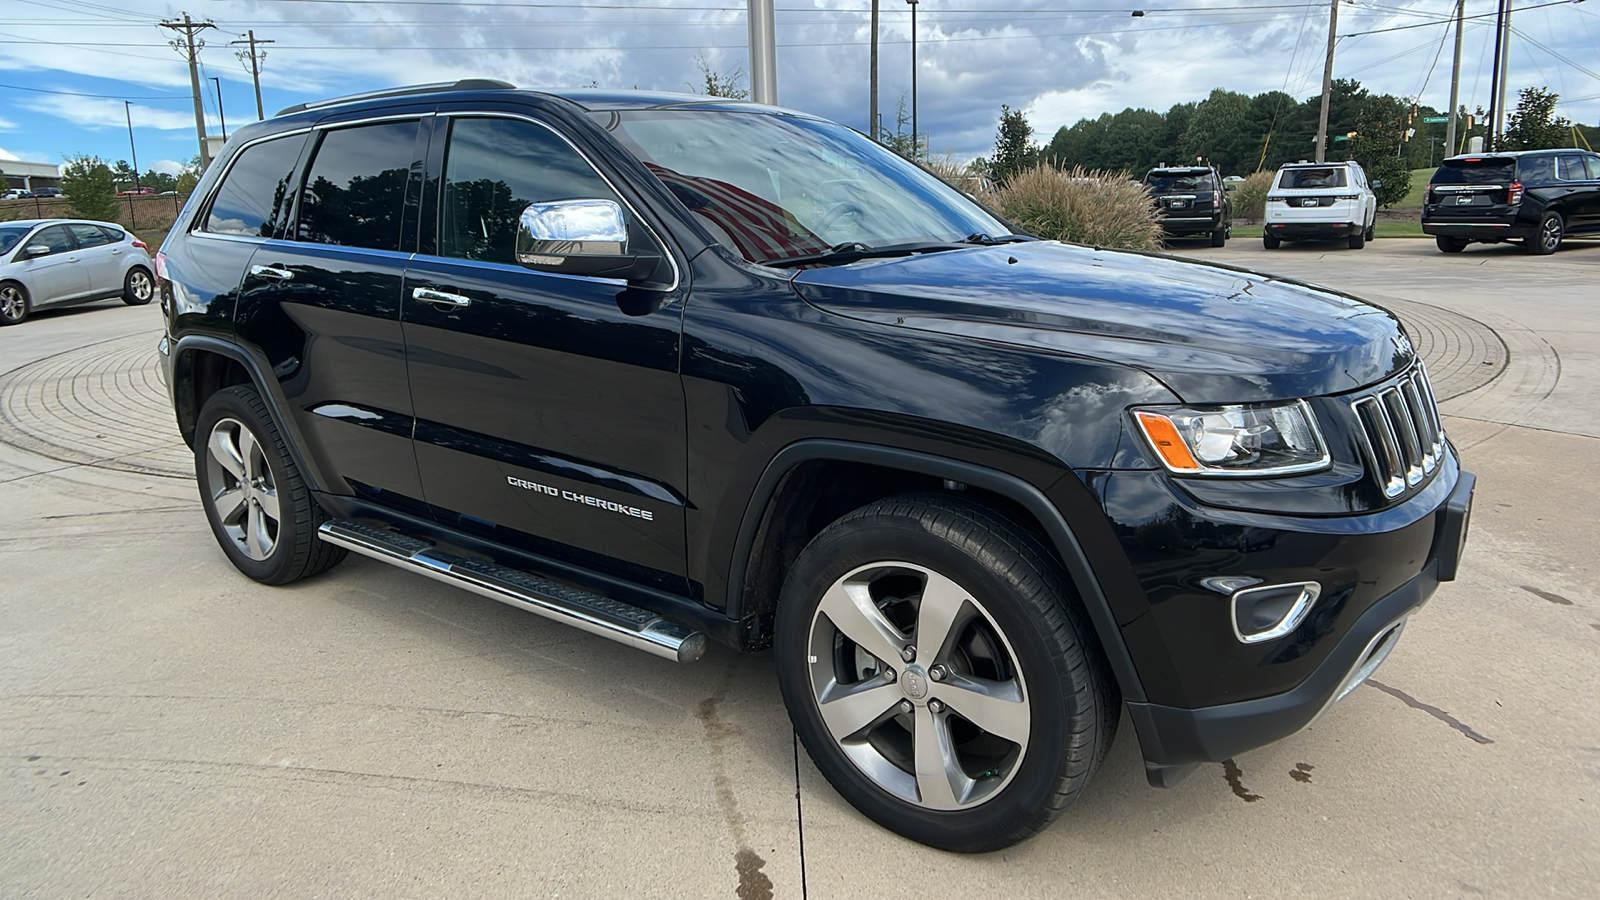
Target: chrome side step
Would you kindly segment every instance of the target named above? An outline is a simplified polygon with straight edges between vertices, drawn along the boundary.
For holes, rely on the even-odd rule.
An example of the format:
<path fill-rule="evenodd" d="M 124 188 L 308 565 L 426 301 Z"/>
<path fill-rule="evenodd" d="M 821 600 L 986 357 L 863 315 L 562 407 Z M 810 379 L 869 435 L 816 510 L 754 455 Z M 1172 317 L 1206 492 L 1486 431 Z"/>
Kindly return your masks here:
<path fill-rule="evenodd" d="M 479 559 L 460 557 L 436 549 L 432 543 L 383 528 L 352 521 L 328 521 L 318 529 L 321 540 L 534 613 L 680 663 L 693 662 L 704 654 L 707 642 L 704 635 L 667 620 L 654 613 L 589 591 Z"/>

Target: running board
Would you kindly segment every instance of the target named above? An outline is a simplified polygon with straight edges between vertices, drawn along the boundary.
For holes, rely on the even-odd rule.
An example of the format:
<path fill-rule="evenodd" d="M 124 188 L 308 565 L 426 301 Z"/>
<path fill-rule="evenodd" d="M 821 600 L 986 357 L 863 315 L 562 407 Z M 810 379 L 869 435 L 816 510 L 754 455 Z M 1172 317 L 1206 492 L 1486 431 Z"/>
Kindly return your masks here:
<path fill-rule="evenodd" d="M 685 663 L 700 659 L 708 643 L 703 635 L 640 608 L 595 593 L 481 559 L 461 557 L 438 550 L 432 543 L 386 529 L 346 520 L 325 522 L 319 529 L 320 540 L 440 581 L 676 662 Z"/>

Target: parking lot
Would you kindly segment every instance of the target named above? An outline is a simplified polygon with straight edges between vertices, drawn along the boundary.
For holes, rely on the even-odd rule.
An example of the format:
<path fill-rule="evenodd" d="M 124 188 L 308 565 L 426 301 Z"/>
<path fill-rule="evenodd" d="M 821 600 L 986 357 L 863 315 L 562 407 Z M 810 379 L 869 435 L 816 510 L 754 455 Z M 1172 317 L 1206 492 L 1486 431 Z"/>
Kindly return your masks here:
<path fill-rule="evenodd" d="M 1419 612 L 1378 674 L 1305 732 L 1229 762 L 1200 768 L 1172 790 L 1149 789 L 1128 723 L 1078 806 L 1036 839 L 997 854 L 957 857 L 882 831 L 842 802 L 796 746 L 767 653 L 743 657 L 715 647 L 698 663 L 679 666 L 359 557 L 295 587 L 271 589 L 247 580 L 225 561 L 207 528 L 154 363 L 160 311 L 113 301 L 49 313 L 0 331 L 0 626 L 0 896 L 481 896 L 827 898 L 923 896 L 1250 897 L 1591 897 L 1600 878 L 1600 594 L 1600 518 L 1600 242 L 1576 243 L 1550 257 L 1531 257 L 1510 246 L 1480 246 L 1447 257 L 1426 240 L 1379 240 L 1356 252 L 1337 245 L 1289 244 L 1273 252 L 1243 237 L 1220 249 L 1185 243 L 1171 252 L 1310 280 L 1387 305 L 1405 319 L 1434 376 L 1450 436 L 1480 481 L 1463 573 Z"/>

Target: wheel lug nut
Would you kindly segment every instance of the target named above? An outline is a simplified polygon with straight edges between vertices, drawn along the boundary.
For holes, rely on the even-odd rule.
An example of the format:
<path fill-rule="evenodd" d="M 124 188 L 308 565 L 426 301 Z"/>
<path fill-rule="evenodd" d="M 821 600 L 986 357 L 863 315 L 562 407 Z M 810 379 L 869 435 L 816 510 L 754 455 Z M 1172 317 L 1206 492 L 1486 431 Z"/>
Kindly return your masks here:
<path fill-rule="evenodd" d="M 902 660 L 909 663 L 914 661 L 916 657 L 916 648 L 912 646 L 904 647 L 900 653 Z"/>
<path fill-rule="evenodd" d="M 897 674 L 894 669 L 886 667 L 883 671 L 883 674 L 888 681 L 892 683 L 897 680 Z"/>
<path fill-rule="evenodd" d="M 899 709 L 901 713 L 908 714 L 912 714 L 914 707 L 910 700 L 901 700 L 899 704 Z"/>
<path fill-rule="evenodd" d="M 929 676 L 931 680 L 938 682 L 944 680 L 947 675 L 947 671 L 943 665 L 935 665 L 929 671 Z"/>
<path fill-rule="evenodd" d="M 936 714 L 944 711 L 944 705 L 939 699 L 933 699 L 928 702 L 928 707 L 931 712 Z"/>

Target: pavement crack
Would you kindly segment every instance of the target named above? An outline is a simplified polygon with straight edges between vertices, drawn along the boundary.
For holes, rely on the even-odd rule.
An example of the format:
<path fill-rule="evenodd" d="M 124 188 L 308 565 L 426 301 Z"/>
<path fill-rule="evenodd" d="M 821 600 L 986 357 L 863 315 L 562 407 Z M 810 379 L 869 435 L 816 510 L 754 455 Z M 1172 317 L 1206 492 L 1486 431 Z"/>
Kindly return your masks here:
<path fill-rule="evenodd" d="M 1242 771 L 1234 759 L 1230 758 L 1222 762 L 1224 777 L 1234 794 L 1247 803 L 1254 803 L 1262 797 L 1251 792 L 1242 785 Z"/>
<path fill-rule="evenodd" d="M 1399 699 L 1410 707 L 1423 711 L 1445 723 L 1479 744 L 1494 744 L 1493 740 L 1476 731 L 1442 709 L 1417 700 L 1405 692 L 1369 678 L 1366 683 L 1371 686 Z"/>

